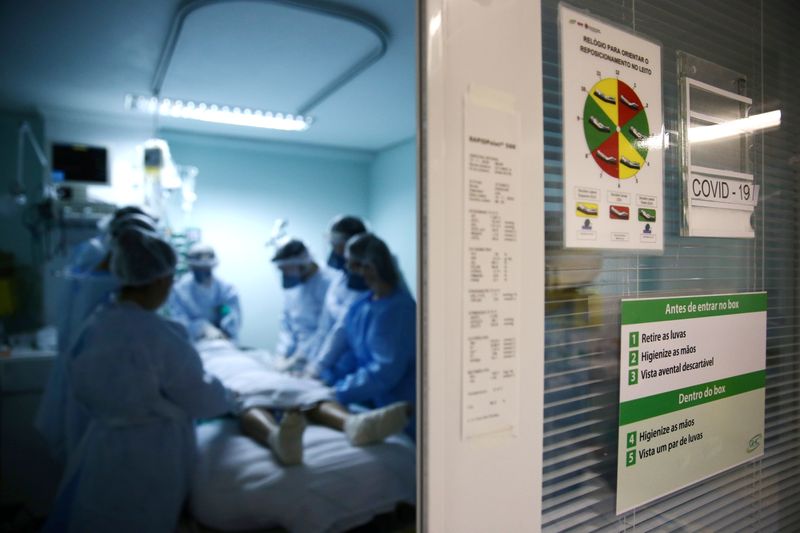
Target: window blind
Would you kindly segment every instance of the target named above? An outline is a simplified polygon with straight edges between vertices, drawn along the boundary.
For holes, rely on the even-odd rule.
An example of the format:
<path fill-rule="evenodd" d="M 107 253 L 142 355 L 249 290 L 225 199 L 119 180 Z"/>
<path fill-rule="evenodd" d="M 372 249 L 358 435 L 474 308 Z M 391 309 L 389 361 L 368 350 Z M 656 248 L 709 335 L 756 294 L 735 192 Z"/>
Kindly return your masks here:
<path fill-rule="evenodd" d="M 798 256 L 798 172 L 800 168 L 800 97 L 800 57 L 795 44 L 800 7 L 789 1 L 754 2 L 746 0 L 680 1 L 676 0 L 574 1 L 569 3 L 661 43 L 664 121 L 673 141 L 664 155 L 665 246 L 663 255 L 563 250 L 562 228 L 563 207 L 561 88 L 558 29 L 558 1 L 542 0 L 544 97 L 546 242 L 545 403 L 543 443 L 543 527 L 545 531 L 699 531 L 800 531 L 800 385 L 798 283 L 800 264 Z M 621 298 L 755 291 L 768 290 L 765 456 L 715 476 L 619 516 L 615 514 L 620 308 Z M 677 145 L 679 102 L 677 51 L 682 51 L 746 75 L 746 94 L 754 100 L 752 114 L 781 108 L 783 121 L 779 130 L 753 136 L 752 158 L 755 181 L 762 188 L 755 216 L 756 239 L 689 238 L 680 236 L 681 196 L 680 154 Z"/>

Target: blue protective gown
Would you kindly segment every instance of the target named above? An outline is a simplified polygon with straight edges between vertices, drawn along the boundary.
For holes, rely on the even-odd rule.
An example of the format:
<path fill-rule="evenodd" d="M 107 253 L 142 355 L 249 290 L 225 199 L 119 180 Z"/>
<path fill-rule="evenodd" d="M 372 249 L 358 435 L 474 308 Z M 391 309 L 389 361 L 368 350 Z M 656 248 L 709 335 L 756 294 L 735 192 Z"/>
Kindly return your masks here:
<path fill-rule="evenodd" d="M 187 273 L 174 285 L 167 304 L 168 317 L 182 324 L 188 329 L 192 342 L 201 339 L 205 325 L 210 324 L 224 332 L 230 339 L 237 340 L 241 326 L 242 315 L 237 291 L 232 285 L 221 280 L 216 277 L 212 277 L 211 284 L 206 286 L 197 283 L 191 273 Z"/>
<path fill-rule="evenodd" d="M 315 334 L 317 330 L 327 291 L 331 281 L 329 273 L 323 270 L 319 270 L 304 282 L 291 288 L 284 290 L 284 306 L 278 334 L 278 341 L 276 347 L 276 353 L 283 357 L 290 357 L 299 353 L 307 357 L 315 342 Z"/>
<path fill-rule="evenodd" d="M 402 287 L 397 287 L 393 293 L 375 301 L 371 291 L 352 305 L 346 317 L 347 347 L 334 361 L 322 371 L 322 380 L 335 389 L 337 400 L 344 405 L 356 403 L 377 407 L 382 407 L 402 400 L 414 406 L 416 397 L 416 305 L 409 292 Z M 413 435 L 414 426 L 412 421 L 407 430 Z"/>
<path fill-rule="evenodd" d="M 121 302 L 101 309 L 92 317 L 69 353 L 68 378 L 71 394 L 89 415 L 89 423 L 78 446 L 72 454 L 48 528 L 52 530 L 115 532 L 171 532 L 175 529 L 181 508 L 188 492 L 195 451 L 194 418 L 219 416 L 230 409 L 229 395 L 219 381 L 205 373 L 199 355 L 189 342 L 184 328 L 130 302 Z"/>
<path fill-rule="evenodd" d="M 364 295 L 366 291 L 359 291 L 351 289 L 347 286 L 347 277 L 344 271 L 332 269 L 328 270 L 331 281 L 326 294 L 322 311 L 319 319 L 318 326 L 313 338 L 309 343 L 307 364 L 309 369 L 318 371 L 329 353 L 338 353 L 342 348 L 342 343 L 346 342 L 345 319 L 347 312 L 354 302 Z"/>
<path fill-rule="evenodd" d="M 105 258 L 109 251 L 109 245 L 108 240 L 99 236 L 96 236 L 79 243 L 72 248 L 68 257 L 66 271 L 71 274 L 81 274 L 90 272 Z"/>
<path fill-rule="evenodd" d="M 74 343 L 87 319 L 101 305 L 110 302 L 114 293 L 119 289 L 119 282 L 112 274 L 105 271 L 66 274 L 63 292 L 59 295 L 58 338 L 58 353 L 50 372 L 48 382 L 41 399 L 34 423 L 38 431 L 43 435 L 53 457 L 59 464 L 64 465 L 69 454 L 76 445 L 82 432 L 75 433 L 75 428 L 81 428 L 85 425 L 81 422 L 84 417 L 80 408 L 74 405 L 67 393 L 66 372 L 67 353 Z"/>

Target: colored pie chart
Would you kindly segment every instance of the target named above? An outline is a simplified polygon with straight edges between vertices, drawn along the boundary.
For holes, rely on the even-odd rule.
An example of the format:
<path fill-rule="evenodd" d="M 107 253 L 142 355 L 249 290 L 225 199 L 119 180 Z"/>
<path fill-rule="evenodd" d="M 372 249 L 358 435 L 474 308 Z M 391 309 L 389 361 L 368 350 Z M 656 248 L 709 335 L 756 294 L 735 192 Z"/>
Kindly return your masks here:
<path fill-rule="evenodd" d="M 602 171 L 611 176 L 622 180 L 634 177 L 645 165 L 648 152 L 646 141 L 650 133 L 645 107 L 634 90 L 624 82 L 614 78 L 605 78 L 596 83 L 590 90 L 584 106 L 583 123 L 586 141 L 593 158 Z"/>

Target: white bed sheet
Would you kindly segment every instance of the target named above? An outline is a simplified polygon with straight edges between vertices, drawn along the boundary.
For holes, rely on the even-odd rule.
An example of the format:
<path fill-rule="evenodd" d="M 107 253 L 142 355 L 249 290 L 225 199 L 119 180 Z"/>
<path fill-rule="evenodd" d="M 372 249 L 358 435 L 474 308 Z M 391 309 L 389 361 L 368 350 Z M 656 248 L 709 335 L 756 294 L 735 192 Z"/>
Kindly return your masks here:
<path fill-rule="evenodd" d="M 280 526 L 291 532 L 306 533 L 341 532 L 367 522 L 375 515 L 393 510 L 399 502 L 414 504 L 416 492 L 415 446 L 405 435 L 396 435 L 381 444 L 365 447 L 353 447 L 342 433 L 325 427 L 309 425 L 303 436 L 304 452 L 303 464 L 285 468 L 274 460 L 271 452 L 240 432 L 237 420 L 223 417 L 197 426 L 198 458 L 190 502 L 193 516 L 206 526 L 225 531 L 249 530 Z M 241 351 L 223 343 L 209 343 L 198 346 L 207 371 L 218 376 L 225 384 L 261 405 L 265 403 L 295 405 L 298 398 L 306 402 L 329 392 L 317 382 L 308 380 L 286 382 L 296 392 L 288 394 L 270 390 L 286 377 L 268 369 L 259 360 L 262 354 Z"/>
<path fill-rule="evenodd" d="M 304 434 L 304 456 L 302 465 L 285 467 L 276 463 L 270 451 L 239 432 L 235 419 L 218 419 L 198 426 L 197 431 L 199 454 L 190 502 L 193 516 L 206 526 L 225 531 L 249 530 L 280 526 L 291 532 L 306 533 L 340 532 L 368 522 L 373 516 L 393 510 L 401 502 L 413 504 L 415 500 L 415 449 L 413 443 L 403 435 L 393 436 L 382 444 L 365 447 L 352 447 L 341 432 L 319 426 L 309 426 Z"/>
<path fill-rule="evenodd" d="M 226 387 L 236 392 L 240 396 L 239 408 L 262 407 L 281 409 L 309 407 L 321 401 L 334 399 L 333 391 L 317 380 L 295 377 L 283 372 L 270 368 L 270 353 L 262 350 L 241 351 L 228 340 L 201 341 L 197 346 L 206 371 L 218 377 Z"/>

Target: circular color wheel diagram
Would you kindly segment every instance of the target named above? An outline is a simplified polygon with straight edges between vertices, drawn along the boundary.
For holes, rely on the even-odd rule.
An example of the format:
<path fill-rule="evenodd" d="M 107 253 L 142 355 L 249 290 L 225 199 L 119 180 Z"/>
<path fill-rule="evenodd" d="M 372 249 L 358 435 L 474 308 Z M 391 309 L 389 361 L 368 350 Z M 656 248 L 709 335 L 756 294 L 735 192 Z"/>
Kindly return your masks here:
<path fill-rule="evenodd" d="M 643 103 L 633 89 L 625 83 L 615 78 L 605 78 L 596 83 L 590 90 L 584 106 L 583 121 L 585 137 L 592 156 L 603 172 L 615 178 L 626 179 L 633 177 L 644 167 L 648 151 L 644 142 L 650 134 L 648 122 Z"/>

